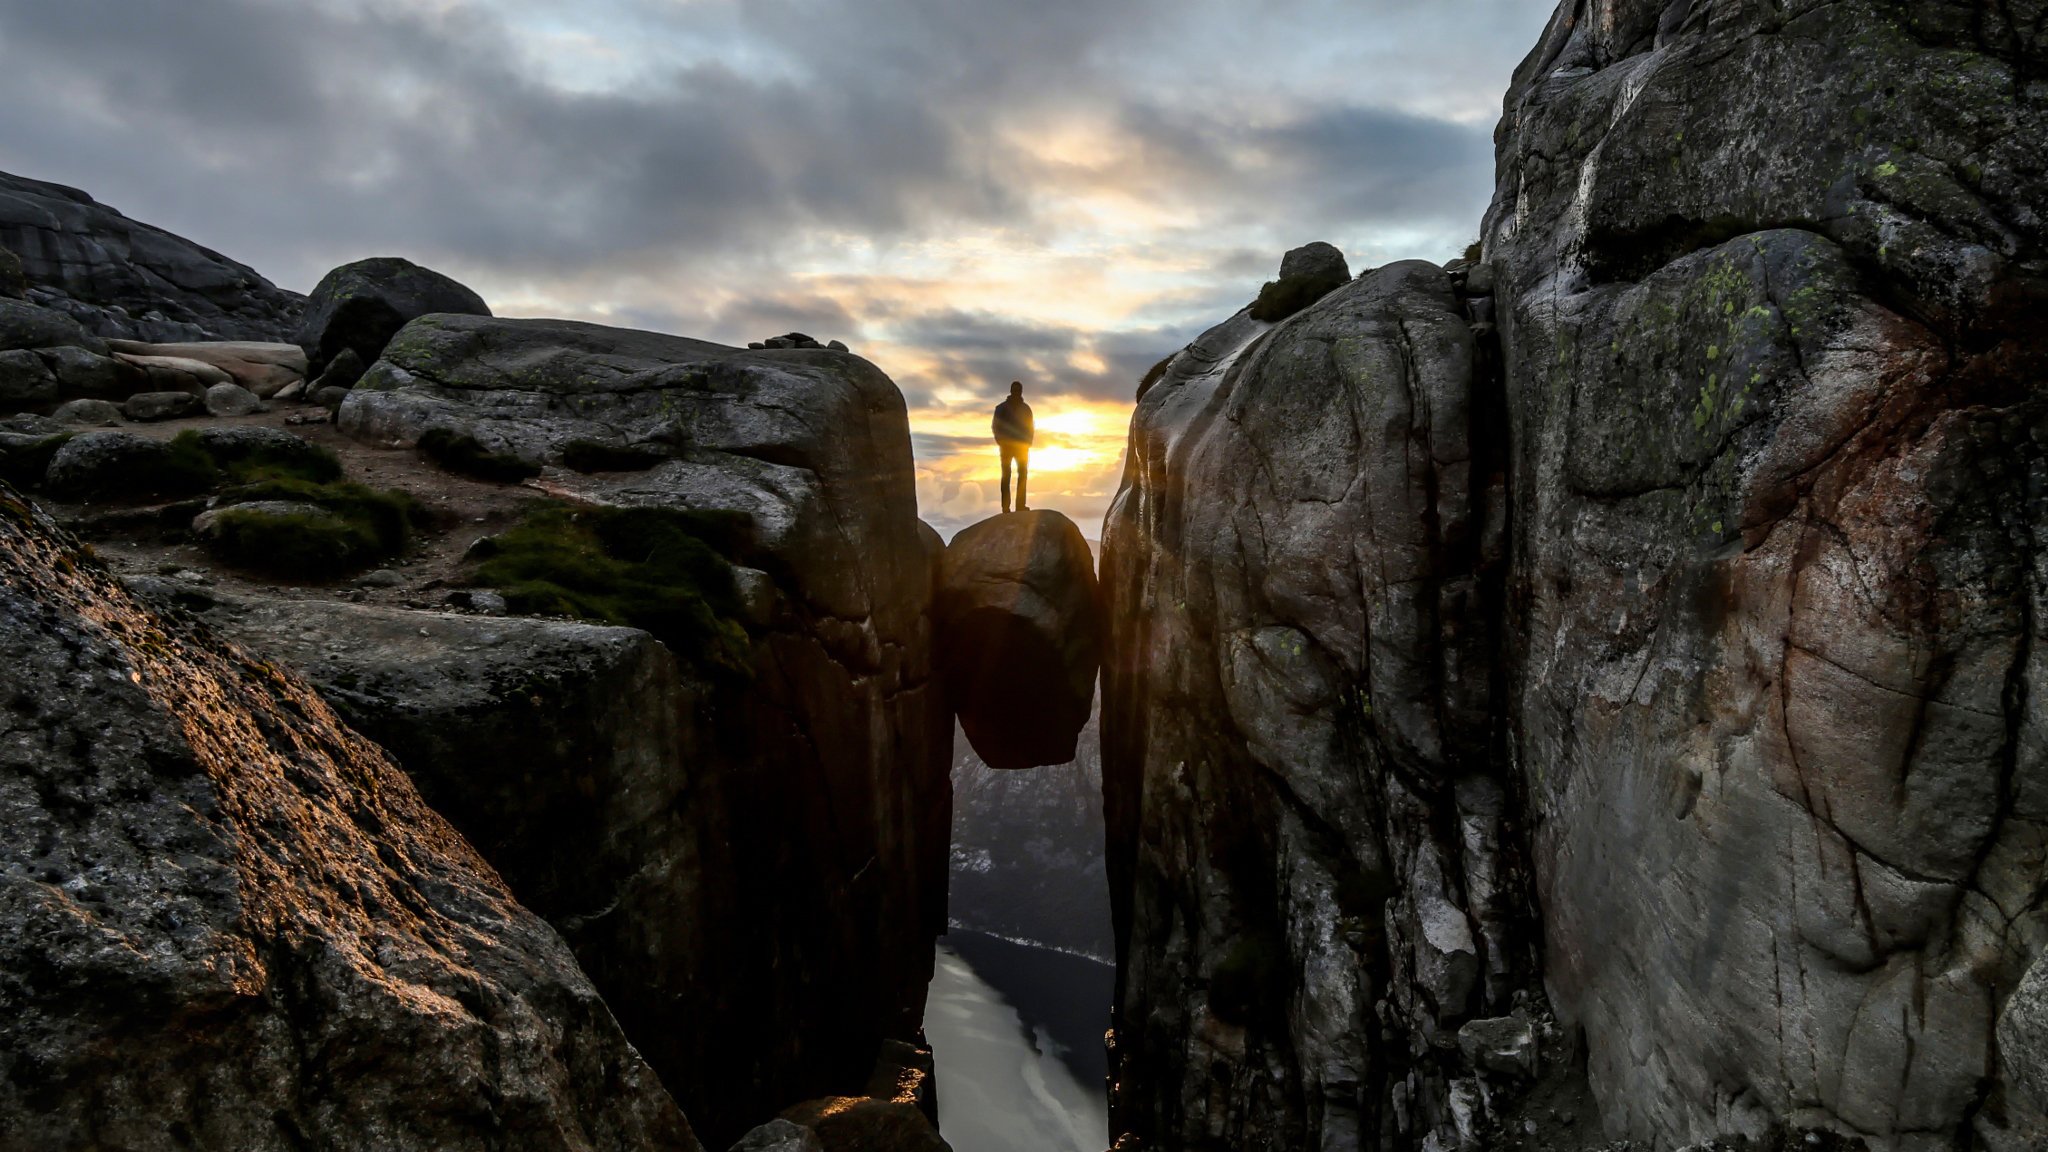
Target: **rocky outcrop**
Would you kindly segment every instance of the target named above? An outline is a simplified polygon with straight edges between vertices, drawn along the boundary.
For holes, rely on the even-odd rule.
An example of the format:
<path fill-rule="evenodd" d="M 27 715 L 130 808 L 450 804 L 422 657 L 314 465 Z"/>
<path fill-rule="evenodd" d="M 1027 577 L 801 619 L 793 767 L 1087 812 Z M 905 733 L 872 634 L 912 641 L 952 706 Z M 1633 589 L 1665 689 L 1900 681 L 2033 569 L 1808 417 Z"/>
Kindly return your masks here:
<path fill-rule="evenodd" d="M 2040 538 L 2048 511 L 2048 332 L 2037 320 L 2048 293 L 2048 125 L 2035 89 L 2045 52 L 2031 12 L 1956 3 L 1738 5 L 1568 0 L 1516 78 L 1500 133 L 1500 186 L 1476 264 L 1381 268 L 1273 329 L 1240 314 L 1170 362 L 1138 407 L 1126 483 L 1106 531 L 1105 798 L 1120 958 L 1117 1118 L 1140 1137 L 1175 1147 L 1446 1147 L 1484 1141 L 1531 1038 L 1548 1061 L 1537 975 L 1567 1037 L 1579 1037 L 1605 1134 L 1663 1150 L 1723 1137 L 1909 1152 L 2039 1146 L 2038 972 L 2048 937 Z"/>
<path fill-rule="evenodd" d="M 10 491 L 0 488 L 0 661 L 8 670 L 6 719 L 0 722 L 0 799 L 8 831 L 0 850 L 0 1148 L 497 1149 L 515 1132 L 520 1147 L 570 1150 L 695 1149 L 690 1129 L 551 928 L 517 904 L 496 875 L 373 745 L 344 726 L 306 685 L 182 620 L 148 610 Z"/>
<path fill-rule="evenodd" d="M 1099 729 L 1093 717 L 1077 739 L 1075 761 L 1022 773 L 991 768 L 960 736 L 954 741 L 952 851 L 948 908 L 950 926 L 1111 962 L 1113 955 L 1105 866 Z"/>
<path fill-rule="evenodd" d="M 1486 390 L 1481 351 L 1450 278 L 1434 266 L 1411 262 L 1365 274 L 1276 328 L 1241 312 L 1173 359 L 1135 414 L 1125 484 L 1107 518 L 1103 582 L 1110 633 L 1102 707 L 1105 814 L 1119 965 L 1112 1127 L 1171 1148 L 1456 1147 L 1485 1121 L 1480 1075 L 1455 1039 L 1467 1020 L 1508 1016 L 1533 969 L 1513 835 L 1514 805 L 1495 716 L 1494 626 L 1505 559 L 1499 398 Z"/>
<path fill-rule="evenodd" d="M 489 317 L 491 312 L 479 295 L 451 278 L 397 257 L 362 260 L 333 270 L 322 279 L 307 302 L 304 318 L 295 338 L 309 359 L 311 375 L 318 378 L 344 352 L 352 352 L 359 365 L 375 364 L 387 344 L 409 321 L 438 312 Z M 322 382 L 324 386 L 343 386 L 339 378 Z"/>
<path fill-rule="evenodd" d="M 1092 554 L 1078 528 L 1062 514 L 1044 510 L 1001 514 L 961 530 L 943 552 L 936 607 L 936 621 L 948 699 L 976 752 L 993 768 L 1012 770 L 1071 763 L 1076 757 L 1076 740 L 1091 711 L 1099 662 L 1100 630 Z"/>
<path fill-rule="evenodd" d="M 517 795 L 477 796 L 467 781 L 497 762 L 434 736 L 442 721 L 420 716 L 414 737 L 387 736 L 416 776 L 447 780 L 457 821 L 509 875 L 539 864 L 594 873 L 562 888 L 564 913 L 593 920 L 564 933 L 610 951 L 580 953 L 603 989 L 660 977 L 621 1018 L 711 1143 L 721 1146 L 799 1100 L 858 1092 L 882 1039 L 916 1034 L 932 960 L 931 942 L 944 928 L 950 722 L 932 674 L 932 560 L 916 513 L 907 420 L 900 392 L 872 364 L 835 351 L 748 352 L 685 339 L 571 323 L 434 315 L 410 324 L 340 408 L 344 431 L 379 443 L 412 443 L 432 429 L 488 452 L 548 465 L 534 484 L 567 499 L 738 514 L 747 526 L 735 555 L 747 616 L 749 681 L 669 669 L 631 715 L 660 714 L 668 775 L 627 764 L 604 772 L 647 778 L 629 793 L 593 784 L 602 822 L 642 829 L 613 857 L 557 838 L 553 816 Z M 585 752 L 540 762 L 534 787 L 573 800 L 593 772 Z M 573 472 L 558 462 L 602 454 L 634 454 L 639 471 Z M 517 713 L 522 660 L 507 663 L 499 702 Z M 612 912 L 599 916 L 622 890 L 654 920 Z M 400 701 L 423 695 L 397 681 L 385 694 Z M 450 656 L 449 676 L 470 676 L 463 658 Z"/>
<path fill-rule="evenodd" d="M 1500 134 L 1501 190 L 1487 224 L 1516 440 L 1509 718 L 1532 814 L 1550 986 L 1560 1018 L 1586 1035 L 1591 1078 L 1609 1133 L 1667 1146 L 1784 1122 L 1837 1130 L 1883 1150 L 2035 1147 L 2006 1126 L 2014 1069 L 1993 1024 L 2048 938 L 2041 848 L 2048 818 L 2041 644 L 2048 330 L 2038 320 L 2048 296 L 2048 113 L 2030 91 L 2048 48 L 2012 11 L 1959 3 L 1736 6 L 1566 3 L 1516 78 Z"/>
<path fill-rule="evenodd" d="M 19 256 L 29 301 L 69 315 L 99 336 L 147 341 L 284 340 L 296 328 L 304 298 L 275 287 L 255 271 L 172 234 L 128 218 L 73 188 L 0 173 L 0 246 Z"/>

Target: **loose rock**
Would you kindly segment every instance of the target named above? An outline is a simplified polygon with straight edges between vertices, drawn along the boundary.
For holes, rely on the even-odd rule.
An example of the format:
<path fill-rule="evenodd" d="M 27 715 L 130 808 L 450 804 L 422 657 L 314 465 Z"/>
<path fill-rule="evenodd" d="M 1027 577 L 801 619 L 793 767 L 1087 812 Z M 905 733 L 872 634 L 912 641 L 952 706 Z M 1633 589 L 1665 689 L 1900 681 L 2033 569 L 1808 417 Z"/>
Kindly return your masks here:
<path fill-rule="evenodd" d="M 126 419 L 138 422 L 152 422 L 189 416 L 202 408 L 202 397 L 184 391 L 155 391 L 135 394 L 124 402 L 122 409 Z"/>
<path fill-rule="evenodd" d="M 91 426 L 111 427 L 120 425 L 123 418 L 121 408 L 108 401 L 96 399 L 80 399 L 67 402 L 54 411 L 52 418 L 62 423 Z"/>
<path fill-rule="evenodd" d="M 235 417 L 253 414 L 262 408 L 262 400 L 255 394 L 237 383 L 215 384 L 208 389 L 204 398 L 204 407 L 209 414 L 219 417 Z"/>

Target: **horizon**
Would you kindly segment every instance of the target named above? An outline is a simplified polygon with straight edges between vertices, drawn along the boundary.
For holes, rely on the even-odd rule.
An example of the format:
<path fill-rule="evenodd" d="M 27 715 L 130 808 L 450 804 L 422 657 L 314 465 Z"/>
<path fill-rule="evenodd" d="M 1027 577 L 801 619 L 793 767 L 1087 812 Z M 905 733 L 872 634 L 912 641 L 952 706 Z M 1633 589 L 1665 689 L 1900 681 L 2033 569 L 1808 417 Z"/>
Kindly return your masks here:
<path fill-rule="evenodd" d="M 128 215 L 215 249 L 285 288 L 306 293 L 327 269 L 371 255 L 402 255 L 474 287 L 500 316 L 578 319 L 741 345 L 792 331 L 844 342 L 892 376 L 910 408 L 921 514 L 946 536 L 997 508 L 988 413 L 1013 378 L 1024 381 L 1043 433 L 1032 459 L 1032 505 L 1066 512 L 1092 540 L 1117 486 L 1135 386 L 1145 369 L 1252 300 L 1288 248 L 1319 239 L 1343 248 L 1354 274 L 1401 258 L 1450 259 L 1471 240 L 1493 185 L 1492 134 L 1509 74 L 1552 11 L 1542 0 L 1467 0 L 1429 7 L 1291 0 L 1250 16 L 1223 3 L 1011 6 L 892 0 L 885 11 L 826 0 L 607 0 L 566 15 L 527 0 L 194 0 L 174 13 L 121 0 L 0 1 L 0 92 L 19 113 L 0 123 L 0 169 L 81 188 Z"/>

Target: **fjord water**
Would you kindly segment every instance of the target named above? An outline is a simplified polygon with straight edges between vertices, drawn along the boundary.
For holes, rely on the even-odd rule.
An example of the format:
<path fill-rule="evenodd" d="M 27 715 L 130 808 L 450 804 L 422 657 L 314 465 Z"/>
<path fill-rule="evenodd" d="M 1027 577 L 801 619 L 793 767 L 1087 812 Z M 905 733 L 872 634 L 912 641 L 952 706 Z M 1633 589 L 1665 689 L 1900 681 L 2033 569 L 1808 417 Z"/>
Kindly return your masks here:
<path fill-rule="evenodd" d="M 940 942 L 926 1013 L 926 1030 L 936 1058 L 941 1132 L 957 1152 L 1100 1152 L 1107 1145 L 1106 1058 L 1102 1044 L 1113 986 L 1113 969 L 1098 961 L 958 929 Z"/>

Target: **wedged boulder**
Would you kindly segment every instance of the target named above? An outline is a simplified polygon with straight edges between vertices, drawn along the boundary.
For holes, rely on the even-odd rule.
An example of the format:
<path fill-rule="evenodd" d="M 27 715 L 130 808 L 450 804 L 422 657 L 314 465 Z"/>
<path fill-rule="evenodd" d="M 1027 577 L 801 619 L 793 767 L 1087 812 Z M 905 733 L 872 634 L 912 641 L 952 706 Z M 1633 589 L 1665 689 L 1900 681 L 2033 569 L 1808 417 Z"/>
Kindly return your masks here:
<path fill-rule="evenodd" d="M 1276 323 L 1301 311 L 1348 282 L 1352 277 L 1342 251 L 1325 242 L 1314 242 L 1285 253 L 1277 280 L 1265 284 L 1250 310 L 1251 318 L 1262 322 Z"/>
<path fill-rule="evenodd" d="M 672 764 L 689 765 L 677 830 L 643 880 L 649 913 L 591 923 L 591 933 L 619 932 L 609 961 L 582 954 L 608 996 L 659 957 L 663 996 L 621 1018 L 711 1144 L 723 1146 L 797 1100 L 858 1092 L 882 1038 L 916 1033 L 936 935 L 944 929 L 951 724 L 932 668 L 932 567 L 916 512 L 907 416 L 900 393 L 875 366 L 826 350 L 752 353 L 687 339 L 563 322 L 434 315 L 409 324 L 339 410 L 342 431 L 374 443 L 415 443 L 432 428 L 486 452 L 552 464 L 579 442 L 660 454 L 645 471 L 584 474 L 551 467 L 534 484 L 552 494 L 601 504 L 722 511 L 744 519 L 732 556 L 742 566 L 750 681 L 716 679 L 682 653 L 682 686 L 640 712 L 678 713 Z M 509 875 L 525 861 L 555 860 L 566 844 L 540 819 L 493 829 L 456 819 Z M 454 757 L 439 769 L 400 750 L 407 767 L 457 778 L 499 769 L 430 739 L 423 745 Z M 536 762 L 539 778 L 579 781 L 594 770 L 569 754 Z M 593 916 L 609 897 L 563 904 L 568 915 Z M 596 868 L 582 840 L 563 869 Z M 636 794 L 599 791 L 623 806 Z M 459 657 L 448 675 L 470 675 Z"/>
<path fill-rule="evenodd" d="M 308 362 L 305 350 L 296 344 L 243 341 L 172 343 L 155 344 L 117 339 L 108 341 L 109 348 L 115 353 L 133 357 L 178 359 L 208 364 L 225 372 L 230 380 L 264 399 L 270 398 L 294 383 L 301 383 L 307 378 Z"/>
<path fill-rule="evenodd" d="M 495 873 L 375 746 L 345 726 L 307 685 L 181 619 L 149 610 L 27 504 L 0 488 L 0 664 L 9 669 L 12 723 L 0 748 L 0 973 L 0 1143 L 23 1147 L 230 1148 L 283 1152 L 310 1147 L 498 1150 L 513 1130 L 521 1148 L 631 1152 L 698 1148 L 686 1122 L 551 928 L 516 902 Z"/>
<path fill-rule="evenodd" d="M 0 172 L 0 245 L 19 256 L 29 299 L 66 314 L 99 336 L 143 340 L 283 340 L 295 328 L 304 298 L 276 288 L 255 271 L 180 237 L 128 218 L 76 189 Z"/>
<path fill-rule="evenodd" d="M 948 698 L 975 750 L 992 768 L 1019 769 L 1066 764 L 1076 759 L 1076 742 L 1091 713 L 1100 658 L 1100 630 L 1093 557 L 1077 526 L 1059 512 L 1042 510 L 1001 514 L 961 530 L 944 552 L 936 604 L 940 657 Z"/>
<path fill-rule="evenodd" d="M 488 317 L 491 311 L 476 293 L 451 278 L 400 258 L 381 256 L 335 268 L 322 279 L 310 296 L 295 341 L 306 353 L 308 378 L 318 378 L 343 350 L 352 350 L 363 365 L 375 364 L 390 341 L 409 322 L 428 314 L 449 313 Z"/>

